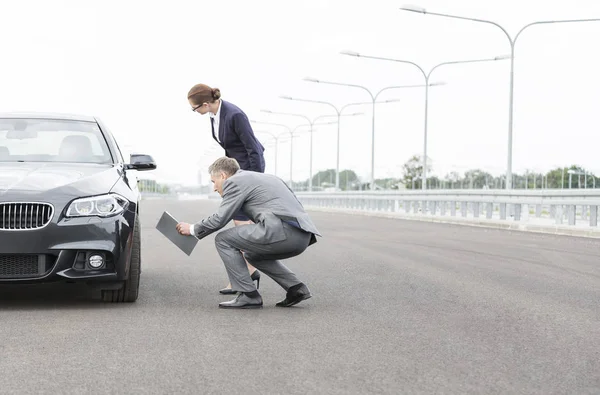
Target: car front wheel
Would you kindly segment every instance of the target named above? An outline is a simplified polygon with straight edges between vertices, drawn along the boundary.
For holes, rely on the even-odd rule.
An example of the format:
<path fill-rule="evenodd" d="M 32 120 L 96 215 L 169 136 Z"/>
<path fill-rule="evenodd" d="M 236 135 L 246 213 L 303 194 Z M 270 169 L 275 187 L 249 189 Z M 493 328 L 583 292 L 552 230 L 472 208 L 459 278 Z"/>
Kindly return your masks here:
<path fill-rule="evenodd" d="M 134 230 L 130 263 L 129 278 L 124 283 L 123 288 L 116 290 L 103 290 L 102 295 L 104 302 L 119 303 L 128 303 L 135 302 L 138 298 L 141 268 L 141 228 L 139 220 L 137 216 L 134 225 Z"/>

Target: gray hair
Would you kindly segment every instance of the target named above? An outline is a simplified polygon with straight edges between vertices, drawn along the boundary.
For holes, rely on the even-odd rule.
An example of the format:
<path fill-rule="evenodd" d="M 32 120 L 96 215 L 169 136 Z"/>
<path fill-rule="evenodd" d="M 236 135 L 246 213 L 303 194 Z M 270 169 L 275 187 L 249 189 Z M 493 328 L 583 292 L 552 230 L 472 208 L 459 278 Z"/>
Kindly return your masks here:
<path fill-rule="evenodd" d="M 235 159 L 227 157 L 221 157 L 216 160 L 213 164 L 208 167 L 209 174 L 214 175 L 222 172 L 230 176 L 234 175 L 240 168 L 239 163 Z"/>

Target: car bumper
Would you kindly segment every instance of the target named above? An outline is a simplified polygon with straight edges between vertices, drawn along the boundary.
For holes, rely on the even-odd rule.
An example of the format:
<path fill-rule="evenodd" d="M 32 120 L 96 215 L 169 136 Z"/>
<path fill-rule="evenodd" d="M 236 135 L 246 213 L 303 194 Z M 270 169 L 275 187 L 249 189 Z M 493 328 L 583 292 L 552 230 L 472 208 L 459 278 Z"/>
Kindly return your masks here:
<path fill-rule="evenodd" d="M 53 221 L 42 229 L 16 231 L 0 230 L 0 284 L 13 283 L 27 283 L 61 281 L 112 282 L 119 282 L 128 278 L 129 260 L 131 251 L 135 214 L 127 211 L 119 215 L 108 218 L 89 217 L 79 218 L 62 218 L 57 222 Z M 90 264 L 89 258 L 94 255 L 103 257 L 103 266 L 94 269 Z"/>

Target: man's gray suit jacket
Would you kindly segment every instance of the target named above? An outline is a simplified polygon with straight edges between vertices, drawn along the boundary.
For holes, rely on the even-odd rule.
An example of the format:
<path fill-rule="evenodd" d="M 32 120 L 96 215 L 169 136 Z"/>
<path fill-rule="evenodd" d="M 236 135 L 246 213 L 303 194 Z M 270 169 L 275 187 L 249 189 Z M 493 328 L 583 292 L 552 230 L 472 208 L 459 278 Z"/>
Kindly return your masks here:
<path fill-rule="evenodd" d="M 314 224 L 293 192 L 282 179 L 273 175 L 244 170 L 240 170 L 223 182 L 223 190 L 222 201 L 216 213 L 194 224 L 194 231 L 196 236 L 201 239 L 225 226 L 233 217 L 238 210 L 242 209 L 246 214 L 257 226 L 241 227 L 240 236 L 251 242 L 262 244 L 268 244 L 278 242 L 286 239 L 282 220 L 294 222 L 303 230 L 312 234 L 310 245 L 316 243 L 316 237 L 321 235 Z"/>

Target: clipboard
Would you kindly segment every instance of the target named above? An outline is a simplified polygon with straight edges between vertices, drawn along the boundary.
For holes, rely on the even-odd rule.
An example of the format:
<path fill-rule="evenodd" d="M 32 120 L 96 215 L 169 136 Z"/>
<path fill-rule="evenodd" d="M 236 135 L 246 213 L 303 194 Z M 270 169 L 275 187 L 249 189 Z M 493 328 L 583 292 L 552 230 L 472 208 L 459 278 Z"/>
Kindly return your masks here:
<path fill-rule="evenodd" d="M 180 221 L 178 221 L 169 213 L 165 211 L 159 220 L 155 228 L 187 255 L 190 256 L 199 240 L 195 235 L 182 235 L 177 231 L 176 226 Z"/>

